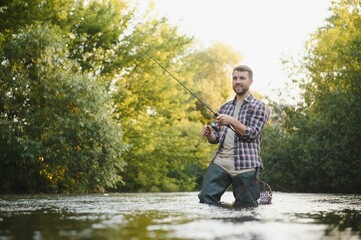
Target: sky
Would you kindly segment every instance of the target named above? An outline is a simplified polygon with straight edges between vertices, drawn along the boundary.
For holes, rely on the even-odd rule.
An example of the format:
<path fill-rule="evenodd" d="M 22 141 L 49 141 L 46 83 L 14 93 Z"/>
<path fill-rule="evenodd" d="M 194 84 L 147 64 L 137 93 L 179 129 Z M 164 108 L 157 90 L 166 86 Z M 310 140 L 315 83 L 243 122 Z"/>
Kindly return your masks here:
<path fill-rule="evenodd" d="M 289 97 L 284 97 L 286 92 L 293 93 L 294 97 L 299 99 L 297 86 L 293 85 L 280 58 L 292 58 L 297 59 L 301 57 L 303 52 L 305 43 L 317 28 L 323 26 L 326 18 L 330 15 L 329 9 L 332 0 L 210 0 L 139 0 L 141 7 L 147 6 L 150 2 L 154 3 L 154 14 L 168 18 L 170 23 L 177 26 L 181 32 L 194 37 L 200 46 L 207 47 L 217 41 L 228 45 L 235 51 L 242 55 L 242 60 L 239 64 L 249 65 L 254 71 L 254 80 L 251 89 L 276 101 L 294 101 Z M 278 96 L 280 92 L 284 93 L 283 98 Z"/>

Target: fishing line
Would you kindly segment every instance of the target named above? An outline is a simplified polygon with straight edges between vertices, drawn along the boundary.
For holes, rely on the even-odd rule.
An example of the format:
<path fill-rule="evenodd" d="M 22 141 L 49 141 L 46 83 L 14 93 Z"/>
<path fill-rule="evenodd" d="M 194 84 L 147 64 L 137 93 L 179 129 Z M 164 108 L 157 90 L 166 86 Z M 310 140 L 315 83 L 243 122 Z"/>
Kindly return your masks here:
<path fill-rule="evenodd" d="M 132 44 L 138 48 L 143 52 L 152 60 L 159 66 L 175 80 L 183 87 L 194 97 L 210 111 L 212 112 L 215 117 L 217 117 L 219 114 L 214 111 L 203 101 L 192 91 L 184 84 L 169 71 L 158 61 L 149 53 L 146 50 L 129 38 L 125 36 Z M 229 125 L 225 125 L 229 128 L 234 132 L 236 133 L 236 131 Z M 214 123 L 213 123 L 210 125 L 214 128 L 215 127 Z"/>
<path fill-rule="evenodd" d="M 188 88 L 179 80 L 170 72 L 149 53 L 146 51 L 141 47 L 129 38 L 126 38 L 131 42 L 138 48 L 142 51 L 157 64 L 166 72 L 175 80 L 183 87 L 194 97 L 201 103 L 210 111 L 212 112 L 215 117 L 219 116 L 217 115 L 219 114 L 214 111 L 203 101 L 193 92 Z"/>

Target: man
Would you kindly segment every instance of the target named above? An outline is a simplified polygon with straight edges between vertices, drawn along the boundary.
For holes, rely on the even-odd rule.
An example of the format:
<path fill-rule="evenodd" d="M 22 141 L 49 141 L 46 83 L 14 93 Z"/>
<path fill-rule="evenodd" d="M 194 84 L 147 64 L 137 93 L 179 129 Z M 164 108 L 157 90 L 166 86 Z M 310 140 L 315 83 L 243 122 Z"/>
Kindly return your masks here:
<path fill-rule="evenodd" d="M 232 77 L 233 89 L 236 94 L 234 99 L 222 105 L 218 111 L 218 115 L 215 120 L 220 129 L 213 129 L 209 126 L 205 126 L 202 131 L 202 135 L 207 138 L 210 143 L 219 145 L 218 149 L 210 164 L 204 177 L 202 188 L 198 196 L 201 203 L 214 204 L 219 204 L 221 197 L 231 184 L 233 187 L 233 194 L 236 200 L 234 204 L 247 206 L 255 205 L 259 195 L 256 184 L 251 183 L 257 176 L 258 170 L 264 168 L 260 156 L 260 146 L 262 133 L 270 114 L 266 104 L 254 98 L 249 89 L 253 81 L 253 72 L 248 66 L 240 65 L 233 69 Z"/>

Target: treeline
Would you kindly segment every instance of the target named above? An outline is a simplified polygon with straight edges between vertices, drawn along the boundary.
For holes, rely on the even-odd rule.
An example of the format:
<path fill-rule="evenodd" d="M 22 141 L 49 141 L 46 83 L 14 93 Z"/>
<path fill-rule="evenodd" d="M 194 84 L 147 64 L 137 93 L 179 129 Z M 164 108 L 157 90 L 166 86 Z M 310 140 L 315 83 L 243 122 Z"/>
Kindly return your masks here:
<path fill-rule="evenodd" d="M 211 120 L 212 116 L 159 67 L 150 60 L 136 45 L 142 47 L 215 108 L 229 96 L 230 89 L 223 87 L 229 76 L 229 67 L 239 62 L 240 56 L 224 45 L 216 44 L 209 49 L 194 51 L 193 38 L 179 33 L 176 27 L 169 25 L 166 19 L 158 19 L 149 11 L 140 16 L 136 11 L 137 6 L 121 0 L 87 1 L 65 0 L 51 0 L 13 1 L 1 1 L 0 10 L 0 127 L 0 192 L 93 192 L 109 190 L 128 191 L 186 191 L 196 189 L 210 156 L 210 146 L 198 135 L 202 125 Z"/>
<path fill-rule="evenodd" d="M 342 0 L 332 5 L 332 14 L 326 21 L 325 25 L 317 30 L 306 44 L 304 59 L 293 67 L 294 79 L 303 91 L 303 101 L 296 106 L 290 106 L 279 104 L 273 104 L 273 118 L 265 136 L 263 151 L 267 170 L 264 177 L 272 184 L 275 189 L 283 191 L 312 192 L 328 192 L 361 193 L 361 126 L 361 13 L 361 4 L 360 0 L 352 1 Z"/>
<path fill-rule="evenodd" d="M 241 56 L 225 45 L 215 44 L 207 49 L 197 50 L 192 37 L 182 34 L 165 19 L 154 16 L 150 10 L 139 16 L 136 5 L 120 0 L 45 0 L 20 1 L 8 0 L 0 4 L 0 192 L 88 192 L 117 191 L 191 191 L 199 189 L 203 175 L 215 148 L 199 136 L 202 125 L 212 121 L 213 117 L 206 109 L 140 50 L 139 46 L 151 54 L 215 110 L 232 95 L 230 80 L 230 70 L 240 62 Z M 272 118 L 267 127 L 263 143 L 263 157 L 266 169 L 261 176 L 278 191 L 359 192 L 360 157 L 361 111 L 358 105 L 360 98 L 360 1 L 343 1 L 333 4 L 333 14 L 308 43 L 306 58 L 300 64 L 303 78 L 294 80 L 304 89 L 303 102 L 296 106 L 271 103 Z"/>

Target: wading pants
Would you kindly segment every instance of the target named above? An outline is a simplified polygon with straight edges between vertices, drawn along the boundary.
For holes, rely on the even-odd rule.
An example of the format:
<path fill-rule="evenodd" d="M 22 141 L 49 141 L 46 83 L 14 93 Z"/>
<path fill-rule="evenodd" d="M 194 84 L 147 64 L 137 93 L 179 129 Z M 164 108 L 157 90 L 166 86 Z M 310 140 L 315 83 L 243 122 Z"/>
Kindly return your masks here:
<path fill-rule="evenodd" d="M 250 183 L 255 179 L 257 175 L 257 171 L 253 171 L 242 173 L 233 177 L 230 176 L 224 169 L 211 162 L 204 177 L 202 188 L 198 196 L 200 200 L 200 203 L 213 204 L 219 204 L 221 198 L 224 193 L 229 187 L 232 183 L 233 189 L 233 194 L 235 198 L 235 205 L 240 206 L 252 206 L 257 205 L 257 199 L 259 198 L 260 194 L 256 183 Z M 250 186 L 246 187 L 249 183 Z"/>

